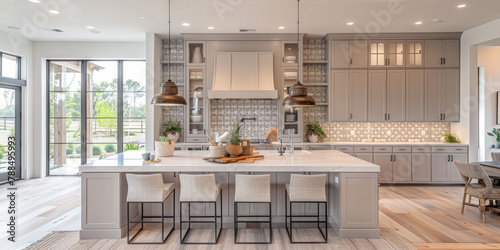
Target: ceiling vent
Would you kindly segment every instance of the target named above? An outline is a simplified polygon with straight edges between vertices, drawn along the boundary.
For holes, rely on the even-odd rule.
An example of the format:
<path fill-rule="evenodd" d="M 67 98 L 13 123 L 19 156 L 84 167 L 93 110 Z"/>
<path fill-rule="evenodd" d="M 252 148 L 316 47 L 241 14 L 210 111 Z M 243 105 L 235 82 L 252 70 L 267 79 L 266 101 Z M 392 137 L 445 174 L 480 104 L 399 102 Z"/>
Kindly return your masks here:
<path fill-rule="evenodd" d="M 246 33 L 252 32 L 256 32 L 256 29 L 239 29 L 239 32 Z"/>
<path fill-rule="evenodd" d="M 58 29 L 52 29 L 52 31 L 57 32 L 64 32 L 62 30 Z"/>

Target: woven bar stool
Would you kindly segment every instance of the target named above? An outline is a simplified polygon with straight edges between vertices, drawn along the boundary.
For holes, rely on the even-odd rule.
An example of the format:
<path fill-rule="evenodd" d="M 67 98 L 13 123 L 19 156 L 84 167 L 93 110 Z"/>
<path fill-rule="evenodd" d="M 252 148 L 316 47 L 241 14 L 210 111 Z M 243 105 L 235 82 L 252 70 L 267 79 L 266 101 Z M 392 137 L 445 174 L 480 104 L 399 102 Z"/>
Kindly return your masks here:
<path fill-rule="evenodd" d="M 163 179 L 161 174 L 142 175 L 130 174 L 126 174 L 127 184 L 128 182 L 127 207 L 127 238 L 128 244 L 163 244 L 175 228 L 175 187 L 174 183 L 163 183 Z M 161 239 L 159 242 L 131 242 L 142 230 L 144 226 L 144 223 L 161 223 L 162 230 Z M 144 216 L 144 203 L 161 203 L 161 216 Z M 141 203 L 141 221 L 130 221 L 130 204 Z M 172 204 L 172 216 L 164 216 L 164 206 L 165 202 L 171 195 L 173 193 Z M 141 223 L 141 228 L 130 239 L 130 223 Z M 165 224 L 164 222 L 165 218 L 171 218 L 173 221 L 172 227 L 165 238 Z M 144 221 L 144 218 L 161 218 L 161 221 Z"/>
<path fill-rule="evenodd" d="M 222 230 L 222 198 L 221 185 L 216 183 L 214 174 L 198 175 L 193 175 L 179 174 L 181 188 L 180 201 L 180 238 L 181 244 L 217 244 Z M 215 238 L 213 242 L 186 242 L 186 236 L 191 232 L 191 223 L 214 223 L 214 232 Z M 214 204 L 214 214 L 209 216 L 191 216 L 191 203 L 197 203 Z M 183 205 L 188 204 L 188 220 L 184 220 L 183 215 Z M 217 199 L 220 198 L 220 215 L 217 215 Z M 182 226 L 186 223 L 188 224 L 188 228 L 184 236 Z M 214 221 L 192 220 L 193 218 L 195 219 L 212 218 Z M 220 219 L 220 229 L 217 231 L 218 219 Z"/>
<path fill-rule="evenodd" d="M 327 214 L 328 208 L 326 196 L 326 174 L 314 175 L 302 175 L 292 174 L 291 177 L 290 184 L 285 184 L 285 213 L 286 219 L 285 223 L 287 232 L 291 243 L 328 243 L 328 223 Z M 317 223 L 317 227 L 323 237 L 324 241 L 305 242 L 301 241 L 302 242 L 293 241 L 292 232 L 294 222 L 303 223 Z M 317 215 L 293 215 L 292 205 L 297 203 L 317 204 Z M 324 220 L 320 220 L 320 204 L 324 204 Z M 294 221 L 293 218 L 314 218 L 315 216 L 316 220 L 302 220 Z M 325 233 L 320 227 L 320 223 L 324 223 L 325 227 Z M 288 206 L 290 206 L 290 214 L 288 214 Z M 290 220 L 290 226 L 287 225 Z"/>
<path fill-rule="evenodd" d="M 241 175 L 237 174 L 235 177 L 235 188 L 234 211 L 234 240 L 235 244 L 268 244 L 272 243 L 272 234 L 271 203 L 270 180 L 270 175 Z M 269 225 L 270 234 L 269 241 L 263 242 L 237 242 L 238 227 L 239 223 L 268 223 Z M 269 212 L 268 216 L 256 215 L 252 215 L 242 216 L 238 214 L 238 203 L 267 203 L 269 206 Z M 260 221 L 238 220 L 239 217 L 248 218 L 262 218 L 267 217 L 268 221 Z"/>

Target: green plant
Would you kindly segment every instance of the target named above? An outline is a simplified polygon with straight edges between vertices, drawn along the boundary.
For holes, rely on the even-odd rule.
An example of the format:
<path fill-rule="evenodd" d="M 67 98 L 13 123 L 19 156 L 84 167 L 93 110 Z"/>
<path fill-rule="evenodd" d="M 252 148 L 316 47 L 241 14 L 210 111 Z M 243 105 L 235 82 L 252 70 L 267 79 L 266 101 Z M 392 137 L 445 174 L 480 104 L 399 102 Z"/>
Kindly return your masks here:
<path fill-rule="evenodd" d="M 66 153 L 67 155 L 71 155 L 73 153 L 74 149 L 69 147 L 66 148 Z"/>
<path fill-rule="evenodd" d="M 490 136 L 495 137 L 496 141 L 499 142 L 500 142 L 500 129 L 497 130 L 496 128 L 493 128 L 492 132 L 490 132 L 486 133 Z"/>
<path fill-rule="evenodd" d="M 111 144 L 107 144 L 109 145 L 105 145 L 104 150 L 108 153 L 115 152 L 115 145 Z"/>
<path fill-rule="evenodd" d="M 79 144 L 75 149 L 76 153 L 79 154 L 81 153 L 81 147 Z"/>
<path fill-rule="evenodd" d="M 307 123 L 306 126 L 307 133 L 306 131 L 306 136 L 309 136 L 313 134 L 317 136 L 319 138 L 326 138 L 327 136 L 325 132 L 323 130 L 321 126 L 318 122 L 313 122 L 315 123 Z"/>
<path fill-rule="evenodd" d="M 444 138 L 446 142 L 451 143 L 460 143 L 460 141 L 455 135 L 451 134 L 447 134 L 443 136 L 445 137 Z"/>
<path fill-rule="evenodd" d="M 134 150 L 139 150 L 139 144 L 126 144 L 124 149 L 125 151 Z"/>
<path fill-rule="evenodd" d="M 241 124 L 240 126 L 239 122 L 236 122 L 232 131 L 231 132 L 230 143 L 234 145 L 239 145 L 241 143 L 240 136 Z"/>
<path fill-rule="evenodd" d="M 170 119 L 166 122 L 164 122 L 161 126 L 162 134 L 165 135 L 166 135 L 170 132 L 179 132 L 179 134 L 182 130 L 181 124 L 179 121 L 175 122 Z"/>
<path fill-rule="evenodd" d="M 168 137 L 164 136 L 159 136 L 157 139 L 157 141 L 162 142 L 170 141 L 170 140 Z"/>
<path fill-rule="evenodd" d="M 92 148 L 93 155 L 99 155 L 101 152 L 101 148 L 98 146 L 94 145 Z"/>
<path fill-rule="evenodd" d="M 73 148 L 75 146 L 72 144 L 68 144 L 67 147 L 69 148 Z"/>

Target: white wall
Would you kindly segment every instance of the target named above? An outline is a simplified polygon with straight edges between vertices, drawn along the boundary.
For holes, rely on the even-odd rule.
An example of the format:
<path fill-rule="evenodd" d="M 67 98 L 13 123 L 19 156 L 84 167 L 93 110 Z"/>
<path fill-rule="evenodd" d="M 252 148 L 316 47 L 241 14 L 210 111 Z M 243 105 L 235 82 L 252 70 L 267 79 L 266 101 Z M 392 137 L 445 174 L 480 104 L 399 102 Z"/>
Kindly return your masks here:
<path fill-rule="evenodd" d="M 39 163 L 33 169 L 33 177 L 43 177 L 47 175 L 46 171 L 47 167 L 46 148 L 47 142 L 46 137 L 47 111 L 46 98 L 47 94 L 46 87 L 46 61 L 49 59 L 146 59 L 146 48 L 145 43 L 139 42 L 33 42 L 33 66 L 34 64 L 33 77 L 34 93 L 36 93 L 33 97 L 33 110 L 32 114 L 33 120 L 37 126 L 34 127 L 34 134 L 38 136 L 33 137 L 33 144 L 35 149 L 40 149 L 33 152 L 33 161 Z"/>
<path fill-rule="evenodd" d="M 452 124 L 452 132 L 458 135 L 463 142 L 470 144 L 469 157 L 469 161 L 478 161 L 478 155 L 478 80 L 477 76 L 478 58 L 478 51 L 477 46 L 491 41 L 500 38 L 500 19 L 498 19 L 466 31 L 462 34 L 461 41 L 461 73 L 460 77 L 461 83 L 461 122 Z"/>
<path fill-rule="evenodd" d="M 497 91 L 500 91 L 500 46 L 489 46 L 487 47 L 478 47 L 478 66 L 484 66 L 484 82 L 485 86 L 484 95 L 484 120 L 482 124 L 485 127 L 479 128 L 483 131 L 490 132 L 494 127 L 498 129 L 497 120 Z M 495 139 L 484 134 L 483 143 L 479 144 L 481 149 L 478 160 L 491 160 L 491 151 L 490 146 L 495 143 Z"/>
<path fill-rule="evenodd" d="M 31 156 L 33 155 L 33 119 L 32 117 L 34 104 L 33 101 L 33 91 L 34 87 L 33 80 L 33 43 L 30 41 L 12 34 L 0 31 L 0 51 L 21 57 L 21 78 L 27 81 L 27 86 L 22 87 L 22 129 L 21 127 L 23 137 L 21 143 L 22 147 L 21 152 L 22 152 L 21 165 L 22 166 L 21 173 L 22 178 L 33 178 L 33 166 L 34 162 Z"/>

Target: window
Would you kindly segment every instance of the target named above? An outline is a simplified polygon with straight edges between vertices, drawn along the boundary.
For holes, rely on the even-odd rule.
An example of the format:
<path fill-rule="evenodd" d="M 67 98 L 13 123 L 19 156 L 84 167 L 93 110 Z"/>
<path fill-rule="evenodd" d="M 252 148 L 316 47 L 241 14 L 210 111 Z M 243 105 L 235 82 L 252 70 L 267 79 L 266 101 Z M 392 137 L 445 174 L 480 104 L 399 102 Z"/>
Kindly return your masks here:
<path fill-rule="evenodd" d="M 0 53 L 0 59 L 1 57 L 0 63 L 1 67 L 0 68 L 0 76 L 9 78 L 20 79 L 20 58 L 16 56 L 11 55 L 2 53 Z"/>
<path fill-rule="evenodd" d="M 48 166 L 50 175 L 73 175 L 78 173 L 78 167 L 89 162 L 123 152 L 127 144 L 145 146 L 145 61 L 114 61 L 50 61 L 48 83 L 50 96 L 49 101 L 49 123 L 50 149 Z"/>

